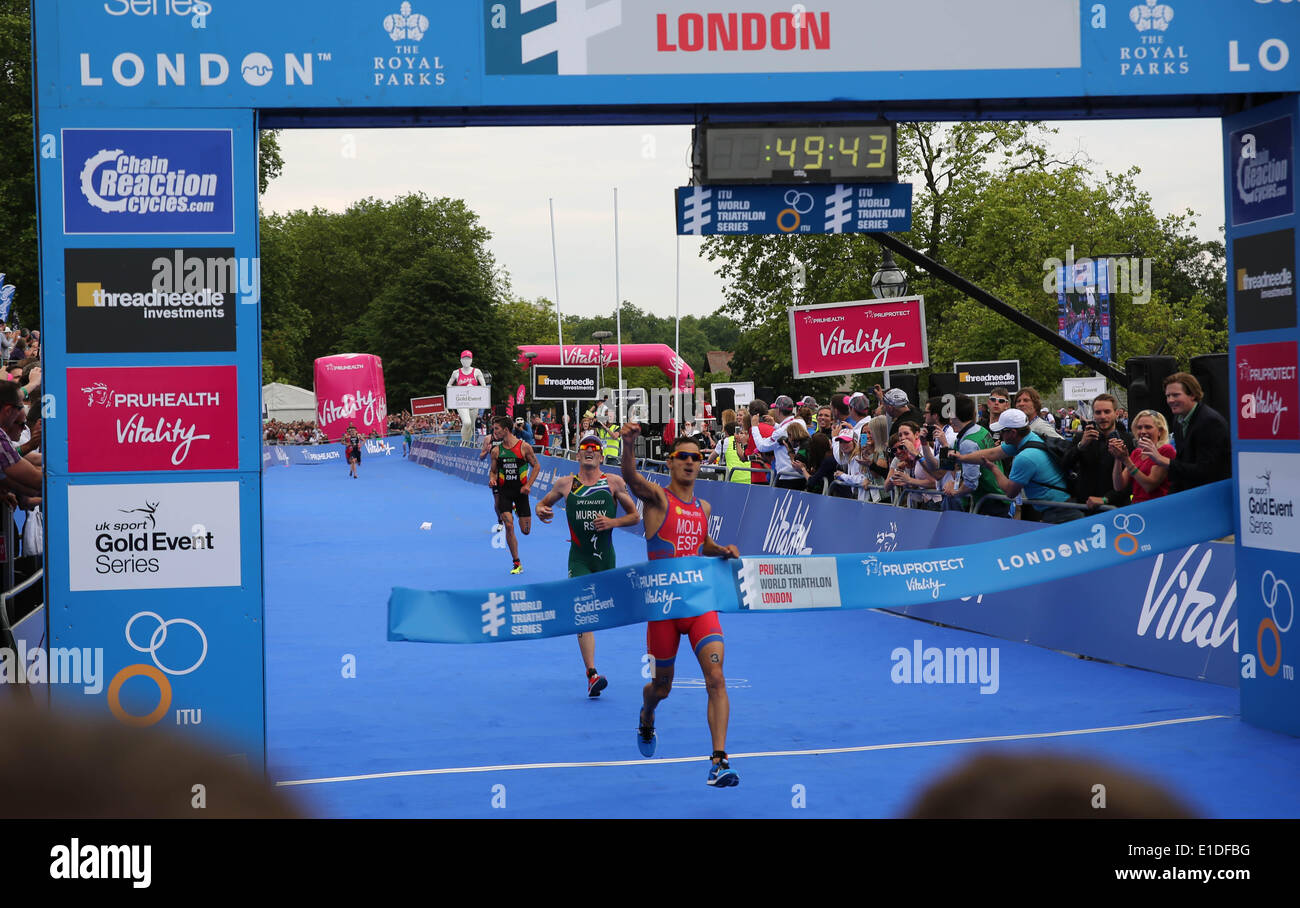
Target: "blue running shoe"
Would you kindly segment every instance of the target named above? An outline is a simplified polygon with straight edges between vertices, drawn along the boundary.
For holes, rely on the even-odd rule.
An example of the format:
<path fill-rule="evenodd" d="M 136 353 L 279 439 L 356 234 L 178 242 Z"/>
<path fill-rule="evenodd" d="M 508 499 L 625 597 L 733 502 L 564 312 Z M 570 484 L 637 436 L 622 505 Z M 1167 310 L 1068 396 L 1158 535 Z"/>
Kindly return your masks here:
<path fill-rule="evenodd" d="M 710 771 L 706 781 L 708 785 L 719 788 L 737 786 L 739 782 L 738 776 L 729 766 L 728 761 L 724 759 L 717 763 L 711 763 Z"/>
<path fill-rule="evenodd" d="M 657 745 L 657 736 L 653 726 L 640 725 L 637 734 L 637 745 L 641 754 L 645 757 L 653 757 L 656 751 Z M 643 717 L 644 713 L 643 709 L 639 721 Z"/>

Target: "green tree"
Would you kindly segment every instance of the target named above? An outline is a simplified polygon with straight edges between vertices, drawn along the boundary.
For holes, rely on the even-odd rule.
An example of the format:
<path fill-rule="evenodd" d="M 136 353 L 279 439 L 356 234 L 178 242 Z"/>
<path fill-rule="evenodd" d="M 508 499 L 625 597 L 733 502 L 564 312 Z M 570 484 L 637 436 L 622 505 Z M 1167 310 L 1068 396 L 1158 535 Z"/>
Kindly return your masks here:
<path fill-rule="evenodd" d="M 352 346 L 382 357 L 386 389 L 392 411 L 405 409 L 410 398 L 442 392 L 451 373 L 459 367 L 459 352 L 466 347 L 474 351 L 475 366 L 493 374 L 494 400 L 502 401 L 523 379 L 495 317 L 495 284 L 486 280 L 476 258 L 433 245 L 393 277 L 345 336 Z"/>
<path fill-rule="evenodd" d="M 0 144 L 0 248 L 3 252 L 0 271 L 6 273 L 6 283 L 15 286 L 14 311 L 27 327 L 37 327 L 39 322 L 38 247 L 33 154 L 34 129 L 32 113 L 29 0 L 0 0 L 0 121 L 6 141 Z"/>
<path fill-rule="evenodd" d="M 1050 160 L 1042 145 L 1043 132 L 1032 123 L 964 123 L 952 125 L 924 124 L 900 128 L 900 169 L 917 184 L 912 231 L 900 237 L 1047 326 L 1056 326 L 1056 296 L 1044 286 L 1049 260 L 1066 258 L 1071 246 L 1076 257 L 1123 252 L 1151 260 L 1155 297 L 1147 309 L 1124 294 L 1111 300 L 1120 335 L 1120 358 L 1152 352 L 1168 335 L 1156 326 L 1162 314 L 1180 312 L 1179 357 L 1227 349 L 1223 321 L 1222 244 L 1200 242 L 1192 233 L 1191 213 L 1158 218 L 1137 182 L 1139 171 L 1093 177 L 1080 162 Z M 880 261 L 879 247 L 867 236 L 711 237 L 703 249 L 728 287 L 724 311 L 744 326 L 731 367 L 736 376 L 794 392 L 786 311 L 793 305 L 815 305 L 871 297 L 869 282 Z M 1020 359 L 1024 381 L 1047 391 L 1077 368 L 1059 366 L 1059 351 L 916 268 L 901 262 L 911 273 L 911 292 L 925 295 L 930 357 L 934 369 L 947 371 L 956 360 Z M 854 386 L 865 387 L 880 376 L 855 376 Z"/>

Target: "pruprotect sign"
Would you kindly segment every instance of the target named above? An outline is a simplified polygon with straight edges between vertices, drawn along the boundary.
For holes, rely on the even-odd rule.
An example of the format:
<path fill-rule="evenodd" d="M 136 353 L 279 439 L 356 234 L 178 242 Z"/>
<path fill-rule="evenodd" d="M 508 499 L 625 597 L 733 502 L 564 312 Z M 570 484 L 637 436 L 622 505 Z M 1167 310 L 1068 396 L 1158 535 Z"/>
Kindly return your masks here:
<path fill-rule="evenodd" d="M 798 378 L 926 367 L 929 361 L 923 297 L 911 297 L 902 299 L 845 302 L 831 305 L 793 308 L 789 314 L 794 377 Z"/>
<path fill-rule="evenodd" d="M 66 129 L 62 131 L 65 234 L 229 234 L 234 232 L 233 139 L 231 130 L 213 129 L 164 130 L 158 129 Z"/>

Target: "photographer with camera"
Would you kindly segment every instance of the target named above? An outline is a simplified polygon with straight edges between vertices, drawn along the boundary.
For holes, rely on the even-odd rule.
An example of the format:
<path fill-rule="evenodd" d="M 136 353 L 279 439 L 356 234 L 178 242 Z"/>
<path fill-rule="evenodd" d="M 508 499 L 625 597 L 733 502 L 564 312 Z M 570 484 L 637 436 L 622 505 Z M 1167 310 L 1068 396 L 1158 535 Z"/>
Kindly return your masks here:
<path fill-rule="evenodd" d="M 925 451 L 923 459 L 925 469 L 933 477 L 941 482 L 944 509 L 966 509 L 968 502 L 974 511 L 986 495 L 1001 493 L 994 472 L 1001 467 L 973 462 L 961 462 L 952 453 L 970 454 L 980 450 L 993 448 L 997 445 L 990 431 L 976 421 L 977 412 L 974 400 L 966 395 L 959 394 L 955 396 L 954 411 L 950 426 L 955 433 L 954 444 L 944 445 L 935 453 Z M 990 516 L 1008 517 L 1010 511 L 1005 504 L 998 508 L 980 512 Z"/>
<path fill-rule="evenodd" d="M 1115 461 L 1112 451 L 1112 441 L 1119 441 L 1127 452 L 1135 447 L 1132 436 L 1118 427 L 1117 418 L 1119 408 L 1116 398 L 1107 392 L 1097 396 L 1092 403 L 1093 416 L 1083 424 L 1083 429 L 1076 437 L 1075 442 L 1065 460 L 1066 466 L 1079 474 L 1075 491 L 1076 499 L 1094 509 L 1107 505 L 1121 507 L 1129 503 L 1130 493 L 1128 489 L 1116 490 L 1113 481 Z"/>

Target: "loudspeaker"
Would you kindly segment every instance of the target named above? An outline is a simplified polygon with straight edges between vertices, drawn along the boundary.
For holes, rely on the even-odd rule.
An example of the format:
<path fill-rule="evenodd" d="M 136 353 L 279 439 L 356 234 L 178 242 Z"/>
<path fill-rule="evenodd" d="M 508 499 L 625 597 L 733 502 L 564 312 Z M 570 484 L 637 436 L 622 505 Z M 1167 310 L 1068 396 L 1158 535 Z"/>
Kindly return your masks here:
<path fill-rule="evenodd" d="M 929 397 L 949 395 L 955 395 L 959 393 L 958 386 L 957 374 L 952 372 L 932 372 L 929 379 Z"/>
<path fill-rule="evenodd" d="M 920 408 L 918 380 L 918 376 L 914 373 L 890 373 L 890 386 L 886 390 L 894 388 L 900 388 L 906 392 L 910 403 L 913 408 Z"/>
<path fill-rule="evenodd" d="M 1129 380 L 1128 391 L 1128 407 L 1130 425 L 1136 414 L 1142 410 L 1149 409 L 1162 413 L 1170 424 L 1172 431 L 1172 415 L 1167 406 L 1164 395 L 1163 382 L 1166 377 L 1179 370 L 1175 358 L 1168 356 L 1140 356 L 1128 358 L 1125 364 L 1126 374 Z"/>
<path fill-rule="evenodd" d="M 1190 363 L 1191 373 L 1200 384 L 1204 393 L 1203 402 L 1221 414 L 1226 420 L 1230 420 L 1230 399 L 1228 353 L 1214 353 L 1192 357 Z"/>
<path fill-rule="evenodd" d="M 758 387 L 755 393 L 756 398 L 762 401 L 771 407 L 776 396 L 778 396 L 776 390 L 770 387 Z"/>
<path fill-rule="evenodd" d="M 728 409 L 735 410 L 735 388 L 716 388 L 713 393 L 716 397 L 716 403 L 714 407 L 715 418 L 720 420 L 723 412 Z"/>

